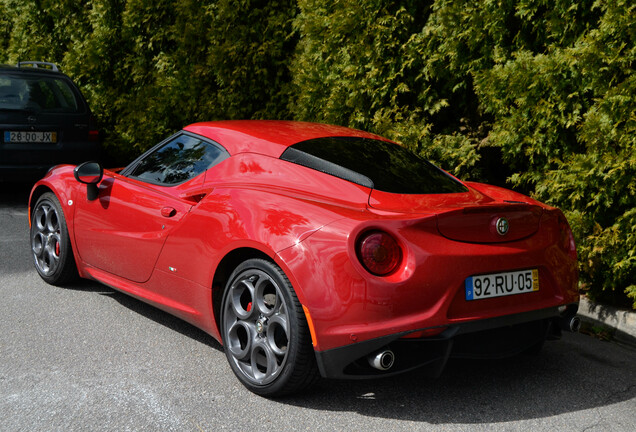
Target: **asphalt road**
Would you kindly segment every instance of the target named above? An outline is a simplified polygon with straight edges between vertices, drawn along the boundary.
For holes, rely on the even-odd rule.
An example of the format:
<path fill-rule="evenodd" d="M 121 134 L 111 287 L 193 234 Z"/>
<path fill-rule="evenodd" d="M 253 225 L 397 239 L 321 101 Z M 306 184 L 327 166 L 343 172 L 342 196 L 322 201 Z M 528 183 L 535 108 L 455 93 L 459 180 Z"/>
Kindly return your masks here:
<path fill-rule="evenodd" d="M 547 343 L 539 356 L 523 356 L 500 361 L 453 361 L 438 380 L 430 380 L 418 371 L 397 378 L 371 381 L 321 381 L 308 393 L 278 400 L 268 400 L 249 393 L 234 378 L 219 344 L 206 334 L 158 310 L 94 282 L 84 281 L 63 289 L 46 285 L 32 267 L 29 249 L 26 202 L 27 190 L 0 184 L 0 431 L 256 431 L 279 430 L 416 431 L 636 431 L 636 350 L 579 334 L 567 334 L 561 341 Z"/>

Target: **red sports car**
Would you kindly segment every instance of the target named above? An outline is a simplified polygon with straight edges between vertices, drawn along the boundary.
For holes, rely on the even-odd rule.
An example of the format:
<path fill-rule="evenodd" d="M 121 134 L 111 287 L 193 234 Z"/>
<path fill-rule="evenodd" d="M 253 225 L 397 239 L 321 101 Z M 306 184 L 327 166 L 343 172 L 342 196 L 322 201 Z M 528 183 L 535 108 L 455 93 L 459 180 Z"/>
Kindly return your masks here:
<path fill-rule="evenodd" d="M 46 282 L 62 286 L 77 276 L 93 279 L 182 318 L 212 335 L 224 345 L 227 359 L 240 382 L 259 395 L 276 396 L 304 389 L 318 378 L 364 378 L 386 376 L 426 365 L 433 374 L 440 372 L 449 357 L 499 357 L 539 349 L 544 340 L 558 338 L 562 329 L 577 331 L 578 288 L 577 257 L 572 233 L 562 212 L 513 191 L 457 179 L 390 140 L 368 133 L 337 126 L 283 121 L 225 121 L 192 124 L 148 151 L 122 170 L 104 170 L 96 162 L 55 167 L 33 187 L 29 204 L 32 252 L 37 271 Z"/>

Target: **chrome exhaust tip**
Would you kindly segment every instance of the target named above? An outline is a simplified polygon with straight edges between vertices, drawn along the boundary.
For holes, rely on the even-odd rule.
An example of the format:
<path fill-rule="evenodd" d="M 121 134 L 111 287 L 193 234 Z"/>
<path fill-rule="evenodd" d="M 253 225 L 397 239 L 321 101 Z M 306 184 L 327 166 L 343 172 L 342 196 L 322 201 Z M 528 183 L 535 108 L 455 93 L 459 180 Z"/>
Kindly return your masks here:
<path fill-rule="evenodd" d="M 568 324 L 569 330 L 570 331 L 575 333 L 579 331 L 581 326 L 581 321 L 579 317 L 577 316 L 573 316 L 575 317 L 571 317 Z"/>
<path fill-rule="evenodd" d="M 395 360 L 395 354 L 390 349 L 386 349 L 369 355 L 367 358 L 370 365 L 374 368 L 383 371 L 390 369 L 393 365 Z"/>
<path fill-rule="evenodd" d="M 562 330 L 575 333 L 579 331 L 581 326 L 581 321 L 579 317 L 575 315 L 571 316 L 565 316 L 559 319 L 559 326 Z"/>

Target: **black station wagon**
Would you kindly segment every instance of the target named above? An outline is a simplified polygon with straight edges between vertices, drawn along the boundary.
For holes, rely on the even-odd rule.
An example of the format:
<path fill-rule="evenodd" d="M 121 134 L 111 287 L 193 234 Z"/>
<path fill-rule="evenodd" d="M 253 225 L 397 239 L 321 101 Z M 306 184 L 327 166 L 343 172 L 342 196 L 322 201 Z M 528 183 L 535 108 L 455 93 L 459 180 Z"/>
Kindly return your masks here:
<path fill-rule="evenodd" d="M 36 178 L 42 175 L 52 166 L 64 163 L 76 164 L 82 161 L 98 158 L 100 149 L 99 134 L 88 104 L 76 85 L 51 62 L 21 62 L 16 66 L 0 65 L 0 181 L 23 181 Z"/>

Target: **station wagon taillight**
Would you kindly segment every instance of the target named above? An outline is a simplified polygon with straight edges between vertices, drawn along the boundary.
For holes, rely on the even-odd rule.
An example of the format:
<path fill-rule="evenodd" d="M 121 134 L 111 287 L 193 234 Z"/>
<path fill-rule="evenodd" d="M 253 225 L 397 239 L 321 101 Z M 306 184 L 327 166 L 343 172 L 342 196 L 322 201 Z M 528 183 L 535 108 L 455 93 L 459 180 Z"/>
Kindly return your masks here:
<path fill-rule="evenodd" d="M 89 141 L 94 142 L 100 141 L 99 140 L 99 131 L 97 130 L 95 117 L 91 114 L 89 121 L 89 130 L 88 135 Z"/>

